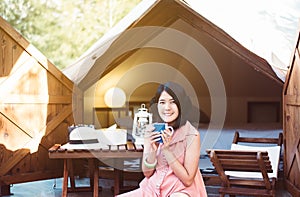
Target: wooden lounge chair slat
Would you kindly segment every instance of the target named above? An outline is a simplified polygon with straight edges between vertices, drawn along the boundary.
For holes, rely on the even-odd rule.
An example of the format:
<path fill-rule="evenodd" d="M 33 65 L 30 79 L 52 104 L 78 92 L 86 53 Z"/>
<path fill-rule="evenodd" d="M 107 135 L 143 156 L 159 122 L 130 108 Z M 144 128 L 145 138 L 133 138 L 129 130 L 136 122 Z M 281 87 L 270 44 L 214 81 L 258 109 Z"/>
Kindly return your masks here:
<path fill-rule="evenodd" d="M 235 186 L 242 185 L 248 185 L 248 186 L 265 188 L 265 185 L 263 181 L 261 180 L 252 180 L 254 179 L 250 180 L 240 179 L 234 178 L 236 179 L 231 179 L 230 182 L 231 185 L 237 185 Z"/>

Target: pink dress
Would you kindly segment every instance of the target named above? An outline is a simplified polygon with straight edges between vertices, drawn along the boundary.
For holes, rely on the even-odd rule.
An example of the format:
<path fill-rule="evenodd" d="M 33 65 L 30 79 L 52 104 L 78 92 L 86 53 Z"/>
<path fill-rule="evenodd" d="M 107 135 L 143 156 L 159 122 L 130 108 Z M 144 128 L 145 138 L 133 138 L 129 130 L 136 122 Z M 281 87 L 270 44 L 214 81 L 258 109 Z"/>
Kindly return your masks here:
<path fill-rule="evenodd" d="M 139 196 L 148 197 L 167 197 L 172 194 L 178 192 L 184 193 L 191 197 L 207 197 L 206 191 L 202 176 L 199 169 L 197 172 L 193 182 L 191 186 L 187 187 L 176 177 L 172 170 L 169 166 L 163 154 L 159 154 L 157 158 L 158 162 L 154 173 L 151 177 L 143 179 L 139 185 L 139 188 L 130 192 L 119 195 L 119 197 L 141 197 Z M 185 125 L 176 130 L 173 137 L 170 147 L 173 153 L 177 156 L 177 160 L 181 163 L 183 163 L 186 149 L 188 145 L 186 141 L 186 136 L 193 135 L 199 135 L 199 133 L 188 121 Z"/>

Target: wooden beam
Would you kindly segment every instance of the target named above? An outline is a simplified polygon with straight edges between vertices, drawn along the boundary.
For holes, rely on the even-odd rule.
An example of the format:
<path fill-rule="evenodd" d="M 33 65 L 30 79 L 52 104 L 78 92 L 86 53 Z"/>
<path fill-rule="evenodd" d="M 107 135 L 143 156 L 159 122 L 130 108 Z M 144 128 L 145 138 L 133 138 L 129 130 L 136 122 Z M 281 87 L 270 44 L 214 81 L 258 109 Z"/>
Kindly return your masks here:
<path fill-rule="evenodd" d="M 1 97 L 0 98 L 0 103 L 7 104 L 71 104 L 72 102 L 72 96 L 61 96 L 43 95 L 27 95 L 11 94 L 7 94 Z"/>
<path fill-rule="evenodd" d="M 57 116 L 47 123 L 44 129 L 46 129 L 46 131 L 44 136 L 46 136 L 50 134 L 53 130 L 71 114 L 72 114 L 72 105 L 68 105 L 64 107 L 63 108 Z"/>
<path fill-rule="evenodd" d="M 298 141 L 297 150 L 295 154 L 296 154 L 296 159 L 298 166 L 299 174 L 300 172 L 300 154 L 298 146 L 299 148 L 300 146 L 300 140 Z"/>
<path fill-rule="evenodd" d="M 17 150 L 10 159 L 9 159 L 4 163 L 3 164 L 1 167 L 0 172 L 0 177 L 4 176 L 7 173 L 17 164 L 25 157 L 29 154 L 30 154 L 30 150 L 28 149 L 19 149 L 21 150 Z"/>
<path fill-rule="evenodd" d="M 53 145 L 54 144 L 49 143 L 48 140 L 44 140 L 47 138 L 44 138 L 48 135 L 71 114 L 72 114 L 72 105 L 70 104 L 61 109 L 60 113 L 54 118 L 46 124 L 44 128 L 39 131 L 45 133 L 43 139 L 40 143 L 40 145 L 47 149 Z M 32 136 L 29 128 L 24 128 L 24 124 L 22 128 L 13 121 L 13 120 L 6 116 L 5 112 L 0 110 L 0 114 L 1 114 L 8 120 L 21 130 L 23 132 L 27 135 L 34 140 L 34 136 Z M 1 177 L 1 173 L 0 175 Z"/>
<path fill-rule="evenodd" d="M 288 105 L 300 106 L 300 95 L 284 95 L 284 102 L 287 106 Z"/>
<path fill-rule="evenodd" d="M 297 160 L 299 157 L 298 147 L 300 143 L 300 137 L 297 142 L 296 140 L 294 144 L 292 144 L 291 148 L 292 146 L 292 150 L 290 151 L 289 152 L 289 156 L 292 156 L 292 159 L 289 160 L 290 163 L 288 165 L 286 169 L 287 171 L 288 169 L 287 175 L 288 177 L 292 169 L 292 166 L 295 161 L 296 158 Z M 298 154 L 298 158 L 297 159 L 297 154 Z M 299 165 L 300 165 L 299 161 L 298 164 Z"/>
<path fill-rule="evenodd" d="M 57 178 L 61 178 L 62 176 L 62 171 L 58 171 L 56 168 L 55 170 L 47 171 L 42 171 L 26 173 L 22 173 L 17 175 L 6 175 L 1 177 L 1 181 L 8 185 L 11 184 L 22 183 L 26 182 L 33 181 L 43 180 L 51 178 L 52 179 Z"/>
<path fill-rule="evenodd" d="M 292 52 L 293 57 L 291 59 L 290 66 L 287 72 L 285 81 L 283 89 L 283 93 L 284 95 L 287 94 L 288 89 L 291 78 L 292 78 L 291 75 L 293 71 L 294 67 L 296 67 L 299 61 L 299 57 L 300 55 L 298 46 L 299 48 L 300 44 L 299 46 L 300 40 L 300 30 L 298 33 L 298 37 L 295 43 L 296 43 L 295 49 L 293 53 Z"/>

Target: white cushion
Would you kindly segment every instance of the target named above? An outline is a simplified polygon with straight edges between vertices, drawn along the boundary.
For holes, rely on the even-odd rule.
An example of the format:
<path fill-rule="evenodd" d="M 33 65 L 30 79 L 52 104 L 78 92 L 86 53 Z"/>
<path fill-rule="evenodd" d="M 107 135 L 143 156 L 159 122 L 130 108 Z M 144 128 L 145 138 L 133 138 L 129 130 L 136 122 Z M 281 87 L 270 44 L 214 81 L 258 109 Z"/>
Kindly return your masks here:
<path fill-rule="evenodd" d="M 280 151 L 281 147 L 279 146 L 271 146 L 265 147 L 249 146 L 236 144 L 232 144 L 231 146 L 231 150 L 246 150 L 263 151 L 267 151 L 269 156 L 270 161 L 272 166 L 273 171 L 272 173 L 268 173 L 269 178 L 277 178 L 278 172 L 279 159 L 280 155 Z M 262 174 L 258 172 L 248 172 L 230 171 L 225 171 L 225 174 L 231 176 L 240 177 L 242 177 L 247 178 L 245 177 L 254 178 L 262 178 Z"/>

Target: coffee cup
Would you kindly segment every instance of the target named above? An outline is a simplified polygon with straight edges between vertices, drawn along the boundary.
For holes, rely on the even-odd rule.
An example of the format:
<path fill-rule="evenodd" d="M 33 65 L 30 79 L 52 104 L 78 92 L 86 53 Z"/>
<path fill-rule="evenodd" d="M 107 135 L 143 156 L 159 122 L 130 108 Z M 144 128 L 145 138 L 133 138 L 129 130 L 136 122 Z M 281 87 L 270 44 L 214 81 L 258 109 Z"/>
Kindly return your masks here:
<path fill-rule="evenodd" d="M 171 132 L 171 136 L 173 135 L 174 131 L 173 127 L 172 126 L 168 126 L 168 124 L 166 123 L 154 123 L 153 126 L 155 127 L 154 131 L 162 133 L 162 131 L 167 130 L 165 129 L 169 129 Z M 162 137 L 159 137 L 159 140 L 156 142 L 160 143 L 163 143 Z"/>

